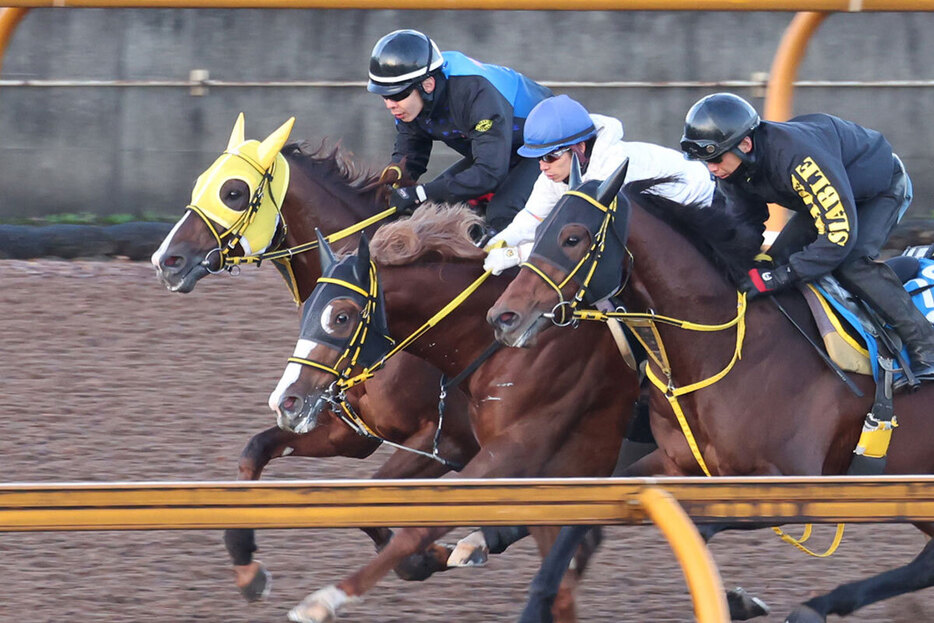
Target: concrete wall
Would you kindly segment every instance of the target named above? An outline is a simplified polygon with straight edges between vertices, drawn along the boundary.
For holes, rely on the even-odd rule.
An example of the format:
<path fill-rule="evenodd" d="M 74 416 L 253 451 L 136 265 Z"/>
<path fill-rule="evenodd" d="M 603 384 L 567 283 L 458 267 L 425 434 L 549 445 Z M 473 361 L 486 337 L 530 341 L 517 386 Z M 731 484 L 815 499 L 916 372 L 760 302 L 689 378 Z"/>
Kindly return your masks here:
<path fill-rule="evenodd" d="M 368 55 L 377 38 L 396 28 L 415 27 L 430 33 L 443 49 L 459 49 L 481 60 L 511 66 L 538 80 L 704 81 L 749 80 L 754 72 L 767 72 L 792 13 L 514 12 L 173 10 L 38 9 L 28 13 L 7 51 L 2 78 L 81 80 L 186 80 L 191 69 L 208 69 L 212 79 L 236 81 L 311 80 L 365 80 Z M 361 164 L 378 167 L 387 159 L 395 130 L 379 99 L 360 88 L 215 88 L 198 98 L 182 87 L 8 87 L 0 89 L 0 218 L 74 212 L 178 215 L 186 203 L 194 180 L 222 150 L 238 111 L 246 114 L 248 138 L 262 138 L 291 115 L 298 117 L 292 138 L 341 140 Z M 826 21 L 812 42 L 798 78 L 809 80 L 902 80 L 934 78 L 929 62 L 934 55 L 934 13 L 837 14 Z M 795 113 L 828 111 L 884 131 L 902 156 L 915 182 L 916 204 L 910 215 L 922 216 L 932 209 L 934 158 L 933 89 L 927 88 L 810 88 L 797 90 Z M 591 110 L 621 117 L 629 138 L 676 146 L 685 112 L 695 100 L 716 88 L 569 89 Z M 454 160 L 448 149 L 438 146 L 432 168 L 434 173 Z M 761 107 L 763 94 L 736 90 Z"/>

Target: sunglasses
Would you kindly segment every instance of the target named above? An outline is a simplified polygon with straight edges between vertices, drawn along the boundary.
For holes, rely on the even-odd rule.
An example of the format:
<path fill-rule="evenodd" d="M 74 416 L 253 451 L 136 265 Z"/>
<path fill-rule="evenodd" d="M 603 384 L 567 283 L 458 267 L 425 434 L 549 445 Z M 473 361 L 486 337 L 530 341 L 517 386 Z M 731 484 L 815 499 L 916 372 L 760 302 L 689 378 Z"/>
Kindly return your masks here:
<path fill-rule="evenodd" d="M 384 100 L 399 102 L 409 97 L 415 88 L 415 86 L 413 85 L 396 94 L 392 95 L 386 95 L 382 96 Z"/>
<path fill-rule="evenodd" d="M 553 163 L 562 157 L 562 156 L 570 151 L 570 147 L 566 147 L 554 151 L 544 155 L 540 157 L 540 161 L 547 163 Z"/>

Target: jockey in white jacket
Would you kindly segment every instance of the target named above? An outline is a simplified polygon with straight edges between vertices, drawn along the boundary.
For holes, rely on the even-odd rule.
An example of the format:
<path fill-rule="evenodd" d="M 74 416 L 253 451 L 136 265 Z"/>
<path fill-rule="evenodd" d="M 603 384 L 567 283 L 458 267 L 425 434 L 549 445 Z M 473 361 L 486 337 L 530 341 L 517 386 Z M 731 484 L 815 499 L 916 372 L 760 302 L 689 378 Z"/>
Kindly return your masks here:
<path fill-rule="evenodd" d="M 576 153 L 582 167 L 582 181 L 606 179 L 628 156 L 629 165 L 625 182 L 674 176 L 676 181 L 657 186 L 650 191 L 682 203 L 709 206 L 716 186 L 707 168 L 700 163 L 686 160 L 679 151 L 648 143 L 623 141 L 623 124 L 615 118 L 588 113 L 581 104 L 564 94 L 541 101 L 529 113 L 524 130 L 524 145 L 517 150 L 522 157 L 538 158 L 541 172 L 523 209 L 514 218 L 510 225 L 489 240 L 484 268 L 498 274 L 527 260 L 535 237 L 536 228 L 549 214 L 557 202 L 568 190 L 567 180 L 570 174 L 572 155 Z M 502 240 L 506 246 L 491 248 Z"/>

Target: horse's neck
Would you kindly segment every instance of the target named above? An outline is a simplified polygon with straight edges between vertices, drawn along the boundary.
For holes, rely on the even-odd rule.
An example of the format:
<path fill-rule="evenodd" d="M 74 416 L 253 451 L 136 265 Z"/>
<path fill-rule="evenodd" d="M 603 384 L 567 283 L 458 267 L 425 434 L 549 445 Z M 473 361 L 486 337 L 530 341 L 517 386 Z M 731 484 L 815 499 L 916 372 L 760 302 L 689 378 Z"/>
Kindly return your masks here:
<path fill-rule="evenodd" d="M 633 256 L 633 273 L 621 297 L 630 312 L 650 312 L 699 324 L 722 324 L 734 319 L 737 312 L 737 292 L 693 244 L 666 224 L 641 209 L 633 207 L 628 246 Z M 719 372 L 731 359 L 736 347 L 737 332 L 735 327 L 715 332 L 697 332 L 659 323 L 658 328 L 676 385 L 683 386 L 709 377 Z"/>
<path fill-rule="evenodd" d="M 623 296 L 634 312 L 653 310 L 657 313 L 703 323 L 719 323 L 730 319 L 736 312 L 736 290 L 702 254 L 693 244 L 669 226 L 635 205 L 631 214 L 629 238 L 627 245 L 633 257 L 633 272 Z"/>
<path fill-rule="evenodd" d="M 480 263 L 448 262 L 443 263 L 427 263 L 402 266 L 380 266 L 379 271 L 385 297 L 389 327 L 393 338 L 398 341 L 405 339 L 459 294 L 482 274 Z M 479 356 L 495 340 L 492 328 L 486 321 L 486 313 L 503 291 L 505 284 L 497 279 L 483 284 L 447 317 L 412 344 L 407 350 L 432 364 L 450 377 L 457 375 Z"/>
<path fill-rule="evenodd" d="M 282 217 L 286 227 L 286 232 L 282 246 L 290 248 L 315 240 L 315 229 L 319 229 L 324 235 L 329 235 L 363 221 L 376 211 L 376 190 L 366 193 L 357 193 L 348 187 L 341 188 L 339 184 L 324 185 L 303 175 L 299 166 L 293 165 L 290 186 L 282 204 Z M 321 274 L 320 260 L 317 251 L 309 251 L 294 256 L 290 261 L 296 279 L 300 297 L 303 301 L 309 296 Z M 335 244 L 335 249 L 342 250 L 349 244 L 356 244 L 358 237 L 352 236 Z"/>

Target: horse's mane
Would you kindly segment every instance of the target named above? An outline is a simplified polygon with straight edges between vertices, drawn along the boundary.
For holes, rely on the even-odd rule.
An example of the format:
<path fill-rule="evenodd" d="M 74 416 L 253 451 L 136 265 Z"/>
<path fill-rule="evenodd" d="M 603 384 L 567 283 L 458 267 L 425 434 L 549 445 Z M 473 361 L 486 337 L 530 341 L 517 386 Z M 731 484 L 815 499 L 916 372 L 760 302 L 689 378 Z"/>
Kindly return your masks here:
<path fill-rule="evenodd" d="M 686 237 L 716 268 L 735 284 L 754 263 L 754 258 L 761 248 L 761 224 L 740 220 L 716 205 L 707 207 L 700 203 L 682 204 L 652 192 L 653 187 L 672 181 L 676 178 L 667 177 L 632 182 L 623 187 L 627 197 Z"/>
<path fill-rule="evenodd" d="M 483 225 L 483 219 L 469 207 L 463 204 L 452 205 L 427 203 L 417 209 L 411 217 L 383 225 L 376 232 L 370 244 L 371 255 L 379 263 L 385 265 L 405 265 L 434 253 L 445 259 L 481 260 L 486 253 L 476 246 L 471 236 L 471 229 Z"/>

